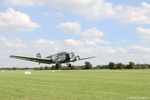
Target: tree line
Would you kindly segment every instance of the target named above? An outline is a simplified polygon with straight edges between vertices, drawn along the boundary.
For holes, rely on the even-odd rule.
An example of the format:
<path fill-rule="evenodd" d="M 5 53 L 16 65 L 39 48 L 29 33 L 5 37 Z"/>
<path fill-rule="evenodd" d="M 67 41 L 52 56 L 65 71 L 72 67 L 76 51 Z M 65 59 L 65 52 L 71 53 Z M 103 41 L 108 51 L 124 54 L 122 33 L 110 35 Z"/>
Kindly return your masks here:
<path fill-rule="evenodd" d="M 136 64 L 133 62 L 129 62 L 129 64 L 116 63 L 116 64 L 113 62 L 109 62 L 109 64 L 107 65 L 101 65 L 93 66 L 90 62 L 86 61 L 84 65 L 80 66 L 71 65 L 73 66 L 69 67 L 67 66 L 63 66 L 60 64 L 57 66 L 53 65 L 51 66 L 47 66 L 43 67 L 43 66 L 31 68 L 25 67 L 27 68 L 15 68 L 17 67 L 9 68 L 0 68 L 0 70 L 79 70 L 94 69 L 115 69 L 113 70 L 118 69 L 149 69 L 150 67 L 150 65 L 148 64 Z"/>
<path fill-rule="evenodd" d="M 109 69 L 149 69 L 150 67 L 150 65 L 146 64 L 136 64 L 133 62 L 129 62 L 129 64 L 125 65 L 126 64 L 119 63 L 115 64 L 114 62 L 110 62 L 108 66 L 109 66 Z"/>

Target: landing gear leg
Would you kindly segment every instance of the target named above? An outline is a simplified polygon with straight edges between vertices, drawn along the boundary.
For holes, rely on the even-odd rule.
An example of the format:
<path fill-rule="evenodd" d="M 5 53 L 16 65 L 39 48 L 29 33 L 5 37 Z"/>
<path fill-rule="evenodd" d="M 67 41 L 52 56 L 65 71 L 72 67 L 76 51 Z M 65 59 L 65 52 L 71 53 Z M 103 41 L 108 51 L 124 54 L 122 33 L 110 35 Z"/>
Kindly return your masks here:
<path fill-rule="evenodd" d="M 67 65 L 70 69 L 71 65 L 70 62 L 69 64 L 68 62 Z"/>
<path fill-rule="evenodd" d="M 55 65 L 56 69 L 60 69 L 59 68 L 60 65 L 58 63 Z"/>

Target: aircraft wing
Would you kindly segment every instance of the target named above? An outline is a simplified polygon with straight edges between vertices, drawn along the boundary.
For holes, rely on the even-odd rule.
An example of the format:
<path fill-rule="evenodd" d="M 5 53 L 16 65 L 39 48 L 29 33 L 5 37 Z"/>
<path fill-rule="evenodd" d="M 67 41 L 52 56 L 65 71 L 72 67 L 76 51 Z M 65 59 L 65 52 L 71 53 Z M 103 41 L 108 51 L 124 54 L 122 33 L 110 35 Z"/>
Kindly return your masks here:
<path fill-rule="evenodd" d="M 19 56 L 11 55 L 10 58 L 14 58 L 23 60 L 37 62 L 41 63 L 45 63 L 49 64 L 53 63 L 51 59 L 45 58 L 37 58 L 31 57 Z"/>
<path fill-rule="evenodd" d="M 94 58 L 97 56 L 93 56 L 91 57 L 81 58 L 78 60 L 84 60 Z M 70 60 L 72 61 L 68 61 L 70 62 L 74 62 L 76 60 Z"/>
<path fill-rule="evenodd" d="M 95 56 L 91 57 L 81 58 L 78 60 L 82 60 L 94 58 L 97 56 Z"/>

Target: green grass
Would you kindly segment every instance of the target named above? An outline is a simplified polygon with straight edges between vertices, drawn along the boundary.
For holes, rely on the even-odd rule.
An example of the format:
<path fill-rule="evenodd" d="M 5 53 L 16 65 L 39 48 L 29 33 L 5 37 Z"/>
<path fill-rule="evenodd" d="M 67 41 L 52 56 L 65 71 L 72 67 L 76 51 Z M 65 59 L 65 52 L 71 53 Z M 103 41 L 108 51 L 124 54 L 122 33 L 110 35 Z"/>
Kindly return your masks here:
<path fill-rule="evenodd" d="M 24 71 L 3 71 L 5 72 L 0 71 L 0 100 L 149 100 L 150 98 L 150 70 L 78 70 L 76 71 L 54 71 L 56 72 L 48 71 L 31 71 L 32 75 L 26 75 L 25 76 Z"/>

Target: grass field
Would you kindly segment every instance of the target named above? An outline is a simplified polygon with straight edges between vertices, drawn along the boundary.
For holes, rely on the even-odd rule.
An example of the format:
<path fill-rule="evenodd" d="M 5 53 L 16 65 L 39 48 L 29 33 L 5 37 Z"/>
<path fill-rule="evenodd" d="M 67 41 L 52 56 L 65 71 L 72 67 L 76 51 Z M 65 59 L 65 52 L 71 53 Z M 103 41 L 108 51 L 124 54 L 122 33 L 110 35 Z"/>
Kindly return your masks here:
<path fill-rule="evenodd" d="M 0 100 L 150 100 L 150 70 L 88 70 L 66 71 L 57 71 L 53 72 L 50 70 L 48 71 L 31 71 L 32 75 L 26 75 L 25 76 L 24 71 L 3 71 L 5 72 L 0 71 Z"/>

